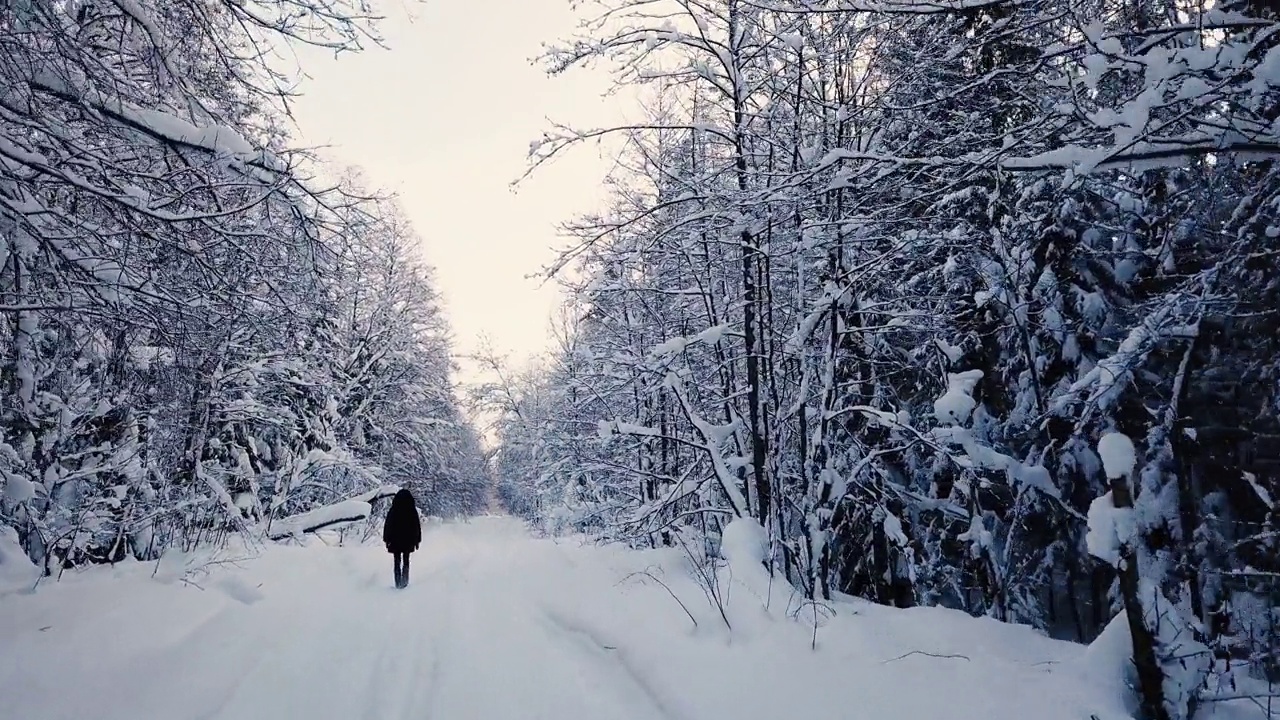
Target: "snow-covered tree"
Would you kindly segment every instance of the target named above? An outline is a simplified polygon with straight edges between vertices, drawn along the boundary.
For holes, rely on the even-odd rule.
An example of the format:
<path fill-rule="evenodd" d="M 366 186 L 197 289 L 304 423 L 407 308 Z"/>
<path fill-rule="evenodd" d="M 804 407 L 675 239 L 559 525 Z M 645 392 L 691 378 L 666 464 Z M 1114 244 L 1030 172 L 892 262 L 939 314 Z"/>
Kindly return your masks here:
<path fill-rule="evenodd" d="M 498 458 L 512 475 L 503 498 L 532 518 L 566 518 L 606 537 L 657 545 L 691 529 L 716 544 L 725 519 L 752 514 L 768 529 L 772 568 L 814 598 L 845 591 L 892 604 L 941 603 L 1089 641 L 1117 615 L 1132 637 L 1142 713 L 1149 718 L 1187 718 L 1241 674 L 1276 676 L 1265 616 L 1279 606 L 1274 528 L 1277 484 L 1276 263 L 1274 13 L 1257 3 L 1202 6 L 1099 2 L 688 3 L 615 1 L 583 24 L 583 34 L 548 54 L 553 72 L 593 58 L 615 62 L 619 81 L 651 91 L 643 119 L 615 129 L 554 127 L 532 147 L 535 167 L 582 140 L 609 135 L 625 139 L 610 208 L 570 224 L 575 240 L 555 266 L 569 293 L 567 339 L 516 392 L 524 418 L 504 424 Z M 1106 469 L 1098 441 L 1118 434 L 1134 439 L 1133 469 L 1125 474 L 1131 562 L 1096 555 L 1090 509 L 1121 481 Z"/>
<path fill-rule="evenodd" d="M 169 546 L 216 540 L 228 531 L 267 527 L 276 519 L 386 482 L 441 483 L 444 511 L 472 511 L 484 502 L 479 449 L 454 400 L 448 336 L 430 278 L 411 253 L 412 235 L 393 208 L 348 183 L 324 184 L 322 167 L 292 146 L 284 120 L 291 81 L 271 59 L 280 42 L 310 43 L 345 52 L 378 38 L 363 0 L 232 2 L 91 0 L 23 0 L 0 8 L 0 383 L 0 523 L 14 527 L 27 554 L 43 565 L 154 556 Z"/>

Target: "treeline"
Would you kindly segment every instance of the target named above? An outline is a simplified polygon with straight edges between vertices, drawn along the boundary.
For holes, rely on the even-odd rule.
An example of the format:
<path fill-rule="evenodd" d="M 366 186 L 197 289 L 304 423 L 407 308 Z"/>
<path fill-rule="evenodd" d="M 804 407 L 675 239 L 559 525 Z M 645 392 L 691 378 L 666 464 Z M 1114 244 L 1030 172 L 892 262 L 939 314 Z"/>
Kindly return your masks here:
<path fill-rule="evenodd" d="M 155 557 L 167 548 L 216 541 L 231 531 L 265 531 L 273 521 L 387 483 L 411 486 L 428 512 L 453 515 L 485 506 L 488 480 L 478 440 L 456 405 L 449 333 L 428 268 L 415 257 L 417 239 L 392 200 L 366 192 L 351 172 L 329 182 L 322 163 L 291 147 L 286 114 L 291 78 L 278 72 L 277 52 L 291 41 L 351 51 L 376 38 L 370 8 L 361 0 L 210 2 L 203 0 L 19 0 L 0 7 L 0 436 L 0 530 L 47 570 L 58 565 Z"/>
<path fill-rule="evenodd" d="M 771 537 L 773 569 L 812 599 L 847 593 L 893 605 L 943 604 L 1088 642 L 1110 623 L 1131 634 L 1143 716 L 1186 719 L 1202 703 L 1246 696 L 1245 678 L 1280 680 L 1280 181 L 1279 23 L 1270 4 L 1241 0 L 1204 5 L 1147 0 L 891 1 L 607 0 L 578 36 L 545 55 L 551 73 L 601 59 L 614 65 L 620 84 L 646 86 L 646 117 L 626 127 L 551 130 L 531 149 L 535 165 L 588 140 L 610 137 L 624 142 L 610 209 L 567 226 L 575 239 L 553 267 L 570 295 L 556 348 L 541 370 L 496 381 L 488 396 L 503 412 L 498 463 L 502 497 L 513 510 L 540 522 L 638 544 L 713 548 L 727 520 L 756 517 Z"/>

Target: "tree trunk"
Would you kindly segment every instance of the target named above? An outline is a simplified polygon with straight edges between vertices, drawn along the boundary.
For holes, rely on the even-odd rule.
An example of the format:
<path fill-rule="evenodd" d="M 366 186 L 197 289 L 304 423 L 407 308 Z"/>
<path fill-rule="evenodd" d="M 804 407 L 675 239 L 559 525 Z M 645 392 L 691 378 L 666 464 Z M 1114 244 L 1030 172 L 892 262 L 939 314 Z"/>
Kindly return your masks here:
<path fill-rule="evenodd" d="M 767 439 L 762 428 L 761 413 L 762 385 L 758 320 L 758 290 L 756 286 L 756 268 L 759 252 L 758 241 L 746 224 L 748 218 L 742 217 L 744 225 L 739 234 L 740 243 L 743 304 L 744 343 L 746 348 L 747 400 L 749 407 L 749 429 L 752 446 L 752 469 L 757 498 L 757 512 L 760 523 L 770 530 L 772 510 L 771 488 L 766 465 L 768 452 Z M 735 167 L 738 190 L 745 195 L 749 187 L 747 160 L 745 154 L 745 98 L 740 79 L 736 79 L 733 98 Z M 739 13 L 735 3 L 729 6 L 729 20 L 730 54 L 735 60 L 738 56 L 738 29 Z"/>
<path fill-rule="evenodd" d="M 1131 539 L 1122 546 L 1119 567 L 1119 585 L 1132 641 L 1133 659 L 1137 672 L 1142 714 L 1145 720 L 1171 720 L 1164 702 L 1163 682 L 1164 676 L 1156 657 L 1155 648 L 1156 640 L 1146 623 L 1144 607 L 1139 596 L 1139 573 L 1138 552 Z M 1117 509 L 1134 508 L 1133 499 L 1127 477 L 1111 479 L 1112 502 Z"/>

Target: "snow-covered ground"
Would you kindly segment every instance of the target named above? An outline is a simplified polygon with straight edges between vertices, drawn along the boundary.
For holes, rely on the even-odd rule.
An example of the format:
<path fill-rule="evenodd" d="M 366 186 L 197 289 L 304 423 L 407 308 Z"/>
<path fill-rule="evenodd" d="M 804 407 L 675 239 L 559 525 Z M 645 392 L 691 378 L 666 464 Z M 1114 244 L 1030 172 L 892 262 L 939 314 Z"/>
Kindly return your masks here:
<path fill-rule="evenodd" d="M 1110 653 L 1046 639 L 1027 629 L 939 609 L 896 610 L 848 600 L 822 610 L 814 643 L 813 607 L 798 607 L 749 562 L 751 537 L 734 538 L 732 575 L 720 583 L 732 632 L 690 574 L 679 551 L 643 552 L 534 538 L 513 518 L 487 517 L 465 522 L 428 525 L 421 550 L 413 555 L 410 588 L 393 589 L 390 557 L 378 545 L 330 546 L 314 538 L 304 546 L 269 545 L 256 559 L 179 577 L 181 567 L 134 563 L 71 574 L 34 592 L 9 590 L 0 596 L 0 715 L 17 719 L 325 719 L 572 720 L 826 717 L 877 720 L 1090 720 L 1127 718 Z"/>

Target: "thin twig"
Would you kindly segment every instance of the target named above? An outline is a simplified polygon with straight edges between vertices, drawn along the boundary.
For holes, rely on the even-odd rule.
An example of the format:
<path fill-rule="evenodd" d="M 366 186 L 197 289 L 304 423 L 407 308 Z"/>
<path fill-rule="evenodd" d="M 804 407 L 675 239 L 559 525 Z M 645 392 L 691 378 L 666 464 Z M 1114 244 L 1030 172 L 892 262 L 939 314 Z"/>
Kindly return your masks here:
<path fill-rule="evenodd" d="M 885 664 L 906 658 L 913 655 L 921 655 L 943 659 L 962 659 L 968 661 L 972 659 L 967 656 L 956 654 L 936 654 L 923 651 L 912 651 L 902 655 L 882 662 L 881 664 Z"/>
<path fill-rule="evenodd" d="M 647 570 L 632 573 L 623 578 L 621 582 L 625 582 L 633 577 L 638 575 L 647 577 L 661 585 L 677 603 L 690 619 L 696 630 L 698 623 L 696 619 L 685 605 L 666 583 Z"/>

